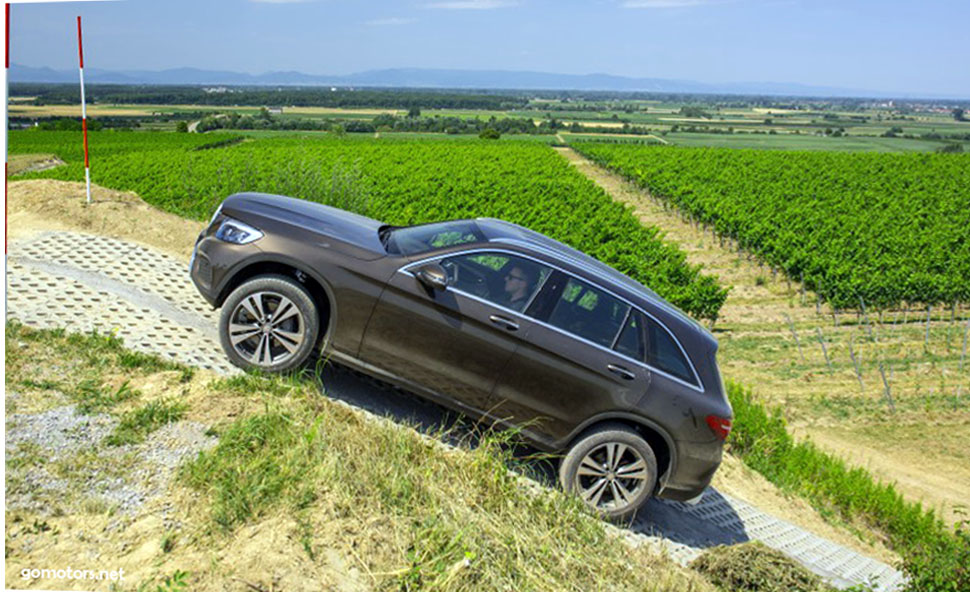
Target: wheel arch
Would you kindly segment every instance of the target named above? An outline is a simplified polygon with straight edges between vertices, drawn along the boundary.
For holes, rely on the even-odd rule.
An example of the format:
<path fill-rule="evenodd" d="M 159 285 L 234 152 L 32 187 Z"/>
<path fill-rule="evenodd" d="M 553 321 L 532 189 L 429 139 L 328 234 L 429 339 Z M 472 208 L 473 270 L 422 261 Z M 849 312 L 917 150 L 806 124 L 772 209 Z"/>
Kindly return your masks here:
<path fill-rule="evenodd" d="M 674 442 L 667 431 L 654 422 L 644 417 L 629 413 L 615 412 L 594 416 L 576 428 L 563 442 L 558 448 L 565 450 L 569 449 L 580 439 L 592 431 L 609 424 L 616 424 L 625 426 L 633 429 L 648 443 L 653 450 L 656 457 L 659 476 L 657 482 L 657 487 L 661 489 L 666 482 L 668 476 L 672 474 L 676 465 L 676 450 Z"/>
<path fill-rule="evenodd" d="M 234 290 L 248 280 L 262 275 L 280 275 L 294 279 L 306 288 L 314 302 L 319 307 L 320 328 L 326 330 L 320 332 L 320 340 L 328 339 L 332 332 L 336 316 L 334 291 L 325 279 L 299 262 L 285 257 L 265 257 L 257 260 L 248 259 L 226 273 L 215 302 L 215 307 L 220 307 Z"/>

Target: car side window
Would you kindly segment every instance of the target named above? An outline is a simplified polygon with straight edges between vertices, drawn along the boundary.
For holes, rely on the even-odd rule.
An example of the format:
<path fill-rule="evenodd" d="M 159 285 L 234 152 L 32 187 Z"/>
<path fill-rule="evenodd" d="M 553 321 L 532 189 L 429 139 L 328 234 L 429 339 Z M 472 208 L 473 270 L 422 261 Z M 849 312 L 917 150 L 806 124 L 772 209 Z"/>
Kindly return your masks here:
<path fill-rule="evenodd" d="M 605 292 L 575 278 L 570 278 L 564 288 L 550 315 L 547 323 L 605 347 L 611 347 L 630 308 L 627 304 L 623 303 Z"/>
<path fill-rule="evenodd" d="M 550 268 L 525 258 L 503 253 L 478 252 L 478 253 L 453 256 L 442 259 L 441 264 L 449 275 L 449 286 L 456 290 L 462 291 L 521 313 L 541 287 L 551 272 Z"/>
<path fill-rule="evenodd" d="M 691 384 L 698 384 L 686 359 L 676 343 L 665 329 L 652 319 L 648 319 L 646 324 L 648 345 L 647 350 L 647 364 Z"/>

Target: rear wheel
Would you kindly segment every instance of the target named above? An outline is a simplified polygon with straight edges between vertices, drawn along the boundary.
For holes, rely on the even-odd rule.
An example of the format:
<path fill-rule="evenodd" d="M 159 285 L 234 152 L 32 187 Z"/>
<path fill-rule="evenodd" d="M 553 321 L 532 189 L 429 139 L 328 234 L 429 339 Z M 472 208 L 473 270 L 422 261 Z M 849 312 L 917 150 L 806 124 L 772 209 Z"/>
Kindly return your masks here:
<path fill-rule="evenodd" d="M 560 466 L 560 481 L 565 491 L 578 495 L 588 506 L 608 519 L 620 521 L 632 518 L 651 496 L 657 481 L 657 464 L 655 454 L 647 442 L 633 429 L 620 424 L 609 424 L 593 430 L 577 441 L 567 453 Z"/>
<path fill-rule="evenodd" d="M 219 333 L 223 349 L 234 364 L 245 369 L 257 369 L 269 372 L 282 372 L 302 366 L 314 351 L 319 331 L 319 313 L 311 296 L 302 285 L 290 278 L 278 275 L 265 275 L 248 280 L 235 289 L 224 302 L 220 318 Z"/>

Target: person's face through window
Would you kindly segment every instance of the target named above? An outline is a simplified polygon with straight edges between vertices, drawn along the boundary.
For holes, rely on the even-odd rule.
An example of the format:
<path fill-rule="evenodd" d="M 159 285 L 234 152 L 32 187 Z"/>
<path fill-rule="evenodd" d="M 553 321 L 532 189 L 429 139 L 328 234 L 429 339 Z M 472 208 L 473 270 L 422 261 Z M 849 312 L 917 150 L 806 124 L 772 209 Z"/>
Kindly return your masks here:
<path fill-rule="evenodd" d="M 525 297 L 529 288 L 528 278 L 520 267 L 514 267 L 505 275 L 505 291 L 510 300 L 519 300 Z"/>

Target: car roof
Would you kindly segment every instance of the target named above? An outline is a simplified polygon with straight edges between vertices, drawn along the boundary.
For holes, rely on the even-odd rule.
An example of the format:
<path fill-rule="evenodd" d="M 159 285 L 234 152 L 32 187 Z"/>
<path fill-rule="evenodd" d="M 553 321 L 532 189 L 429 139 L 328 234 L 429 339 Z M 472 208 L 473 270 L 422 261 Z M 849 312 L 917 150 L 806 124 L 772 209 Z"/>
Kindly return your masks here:
<path fill-rule="evenodd" d="M 596 259 L 559 241 L 537 232 L 516 224 L 493 218 L 476 218 L 476 222 L 490 242 L 498 243 L 515 244 L 547 253 L 602 280 L 606 280 L 667 310 L 705 332 L 708 331 L 683 311 L 666 300 L 649 288 Z"/>

